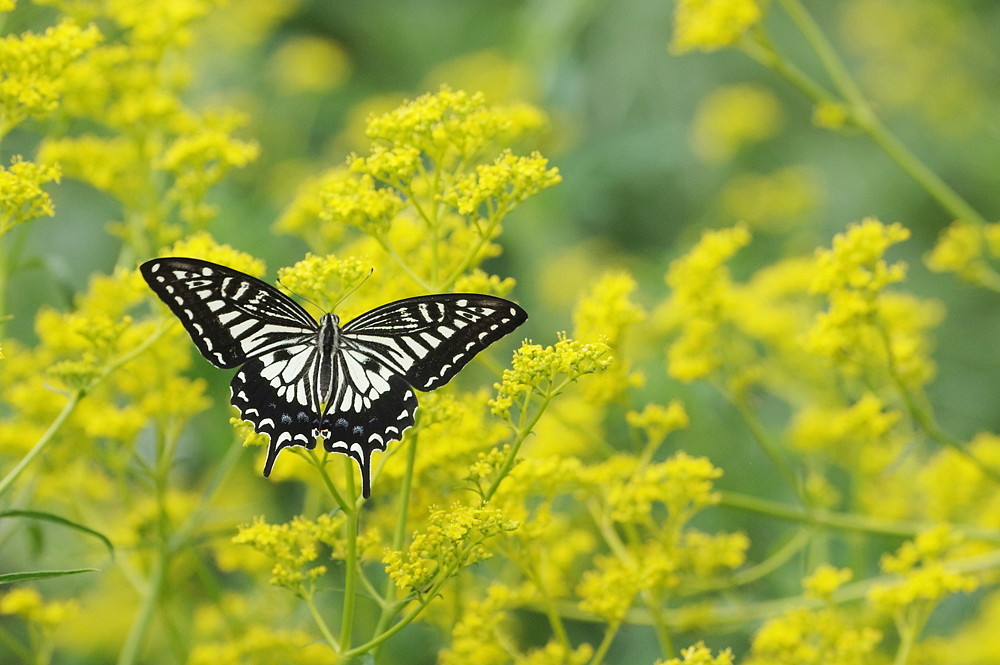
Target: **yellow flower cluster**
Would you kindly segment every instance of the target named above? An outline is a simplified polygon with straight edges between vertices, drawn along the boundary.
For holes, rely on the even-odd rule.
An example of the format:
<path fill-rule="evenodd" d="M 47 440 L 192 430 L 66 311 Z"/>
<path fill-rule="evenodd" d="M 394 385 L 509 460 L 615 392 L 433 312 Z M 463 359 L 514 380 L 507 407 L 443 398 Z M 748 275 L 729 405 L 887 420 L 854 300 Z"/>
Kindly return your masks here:
<path fill-rule="evenodd" d="M 1000 224 L 991 224 L 981 227 L 961 221 L 956 221 L 939 236 L 936 244 L 926 257 L 925 261 L 929 268 L 937 272 L 953 272 L 965 280 L 994 289 L 1000 289 L 1000 277 L 989 261 L 1000 258 Z"/>
<path fill-rule="evenodd" d="M 821 198 L 817 175 L 809 169 L 801 167 L 788 167 L 769 174 L 748 173 L 737 176 L 728 183 L 722 194 L 722 206 L 731 217 L 746 223 L 750 228 L 774 231 L 786 231 L 800 225 L 809 218 L 809 214 L 815 209 Z"/>
<path fill-rule="evenodd" d="M 0 38 L 0 139 L 28 116 L 41 116 L 49 113 L 57 107 L 66 86 L 65 72 L 72 62 L 97 45 L 102 37 L 94 25 L 82 28 L 67 19 L 57 25 L 49 28 L 41 36 L 30 32 Z"/>
<path fill-rule="evenodd" d="M 234 139 L 231 134 L 246 123 L 246 118 L 241 114 L 230 111 L 186 117 L 183 130 L 164 150 L 160 164 L 162 169 L 174 176 L 173 183 L 166 195 L 179 203 L 179 216 L 194 228 L 199 228 L 218 213 L 215 207 L 205 202 L 209 189 L 219 182 L 234 168 L 242 168 L 256 159 L 260 149 L 256 142 Z"/>
<path fill-rule="evenodd" d="M 657 660 L 653 665 L 733 665 L 734 662 L 732 653 L 730 649 L 723 649 L 717 656 L 713 656 L 711 649 L 705 646 L 703 642 L 699 642 L 681 651 L 681 658 L 673 658 L 666 660 Z"/>
<path fill-rule="evenodd" d="M 650 445 L 656 446 L 673 431 L 687 427 L 689 423 L 689 418 L 682 403 L 675 400 L 665 407 L 658 404 L 647 404 L 641 412 L 633 411 L 626 412 L 626 421 L 630 427 L 643 432 Z"/>
<path fill-rule="evenodd" d="M 822 564 L 814 572 L 803 580 L 803 586 L 808 596 L 825 600 L 829 600 L 838 589 L 852 578 L 853 574 L 851 570 L 846 568 L 840 569 L 828 564 Z"/>
<path fill-rule="evenodd" d="M 907 266 L 901 262 L 890 264 L 882 257 L 890 246 L 907 238 L 910 232 L 898 224 L 886 226 L 870 217 L 834 238 L 833 248 L 818 252 L 816 272 L 811 287 L 813 291 L 826 295 L 828 308 L 818 315 L 805 340 L 807 348 L 814 353 L 828 357 L 850 373 L 869 368 L 891 368 L 910 385 L 923 385 L 933 373 L 923 332 L 942 317 L 939 305 L 919 301 L 911 297 L 889 293 L 887 287 L 904 279 Z"/>
<path fill-rule="evenodd" d="M 691 456 L 681 450 L 664 462 L 650 465 L 637 471 L 626 483 L 614 485 L 608 494 L 608 501 L 612 508 L 612 518 L 620 522 L 650 522 L 654 516 L 653 503 L 659 503 L 665 506 L 673 522 L 683 524 L 704 507 L 718 503 L 720 495 L 713 491 L 713 481 L 722 476 L 724 472 L 711 464 L 707 458 Z"/>
<path fill-rule="evenodd" d="M 318 306 L 325 312 L 332 312 L 341 299 L 360 284 L 371 273 L 371 265 L 355 256 L 339 259 L 332 255 L 322 257 L 307 253 L 305 258 L 289 267 L 281 268 L 278 273 L 278 280 L 284 289 Z"/>
<path fill-rule="evenodd" d="M 899 582 L 875 585 L 868 595 L 876 605 L 904 622 L 914 622 L 920 627 L 932 608 L 945 597 L 959 592 L 970 593 L 980 585 L 974 576 L 947 570 L 946 561 L 961 545 L 963 539 L 946 524 L 919 534 L 915 540 L 904 543 L 895 554 L 887 554 L 882 557 L 881 566 L 884 572 L 903 576 Z"/>
<path fill-rule="evenodd" d="M 443 665 L 466 665 L 471 662 L 480 665 L 507 665 L 511 660 L 510 648 L 506 643 L 506 637 L 502 630 L 506 618 L 506 611 L 518 603 L 517 595 L 507 587 L 494 582 L 483 593 L 482 598 L 469 603 L 451 628 L 451 639 L 449 645 L 439 653 L 439 662 Z"/>
<path fill-rule="evenodd" d="M 462 215 L 475 215 L 489 218 L 506 215 L 520 203 L 543 190 L 562 181 L 557 169 L 548 167 L 548 160 L 535 151 L 528 157 L 514 155 L 506 149 L 492 164 L 476 166 L 475 171 L 456 180 L 450 189 L 443 194 L 442 200 L 453 207 Z"/>
<path fill-rule="evenodd" d="M 557 173 L 538 152 L 522 158 L 503 146 L 509 141 L 533 130 L 543 122 L 540 112 L 528 113 L 526 107 L 509 108 L 488 106 L 482 95 L 442 88 L 436 93 L 423 95 L 391 111 L 369 118 L 366 133 L 372 142 L 367 152 L 350 156 L 347 168 L 334 169 L 302 185 L 291 207 L 280 219 L 277 227 L 305 238 L 314 252 L 370 256 L 400 297 L 433 291 L 448 291 L 485 282 L 493 288 L 502 288 L 503 280 L 476 271 L 480 263 L 502 251 L 496 242 L 504 218 L 519 202 L 560 181 Z M 360 230 L 362 237 L 345 242 L 345 229 Z"/>
<path fill-rule="evenodd" d="M 428 526 L 422 531 L 414 534 L 411 544 L 405 551 L 395 550 L 387 551 L 383 558 L 387 573 L 400 590 L 422 593 L 426 592 L 456 574 L 460 569 L 487 558 L 493 555 L 484 545 L 487 540 L 501 534 L 515 530 L 519 524 L 505 519 L 500 511 L 489 507 L 470 507 L 455 503 L 448 509 L 432 509 L 428 517 Z"/>
<path fill-rule="evenodd" d="M 416 148 L 439 164 L 448 159 L 468 160 L 477 156 L 497 143 L 506 144 L 529 132 L 537 130 L 544 122 L 544 116 L 536 110 L 520 107 L 520 112 L 512 113 L 503 108 L 488 108 L 483 94 L 470 94 L 464 91 L 453 91 L 444 85 L 437 93 L 423 95 L 388 113 L 373 118 L 369 121 L 366 134 L 369 138 L 387 143 L 395 147 L 408 146 Z"/>
<path fill-rule="evenodd" d="M 627 332 L 646 319 L 646 311 L 630 299 L 638 286 L 630 274 L 618 271 L 602 275 L 579 300 L 573 311 L 573 338 L 587 342 L 599 342 L 606 344 L 616 359 L 627 358 L 626 343 Z M 634 369 L 629 361 L 618 360 L 585 386 L 584 395 L 589 402 L 600 404 L 612 402 L 622 397 L 628 389 L 643 385 L 645 378 L 643 372 Z"/>
<path fill-rule="evenodd" d="M 878 396 L 870 392 L 865 394 L 854 404 L 841 408 L 825 407 L 818 404 L 811 404 L 800 410 L 792 424 L 790 434 L 792 443 L 801 450 L 821 454 L 846 466 L 860 470 L 879 471 L 894 459 L 903 443 L 893 427 L 901 420 L 902 415 L 899 411 L 888 408 Z"/>
<path fill-rule="evenodd" d="M 720 367 L 724 360 L 720 350 L 722 329 L 732 307 L 735 295 L 730 275 L 724 263 L 751 240 L 746 227 L 738 226 L 732 228 L 704 233 L 700 241 L 688 254 L 672 263 L 666 276 L 666 281 L 673 291 L 666 308 L 671 318 L 667 325 L 681 327 L 681 335 L 670 346 L 667 353 L 668 373 L 678 380 L 689 381 L 706 377 Z"/>
<path fill-rule="evenodd" d="M 25 161 L 16 155 L 12 160 L 9 168 L 0 166 L 0 238 L 16 225 L 43 216 L 50 216 L 55 213 L 51 198 L 40 186 L 45 183 L 53 181 L 58 182 L 60 178 L 59 167 Z"/>
<path fill-rule="evenodd" d="M 674 54 L 681 54 L 697 50 L 710 52 L 736 44 L 742 35 L 761 20 L 763 12 L 757 0 L 679 0 L 676 5 L 674 19 L 674 36 L 670 47 Z"/>
<path fill-rule="evenodd" d="M 498 395 L 489 402 L 493 414 L 507 418 L 512 407 L 517 405 L 522 411 L 532 396 L 550 399 L 560 388 L 584 375 L 606 369 L 612 362 L 607 346 L 600 343 L 583 343 L 561 336 L 555 345 L 544 347 L 526 342 L 515 352 L 511 368 L 504 370 L 501 382 L 494 385 Z"/>
<path fill-rule="evenodd" d="M 376 181 L 368 173 L 357 177 L 346 171 L 339 171 L 340 177 L 331 177 L 324 179 L 324 187 L 320 193 L 322 204 L 320 215 L 321 219 L 334 225 L 347 224 L 376 237 L 384 236 L 388 232 L 390 223 L 404 206 L 404 201 L 390 188 L 376 187 Z"/>
<path fill-rule="evenodd" d="M 882 632 L 870 627 L 856 627 L 843 613 L 828 608 L 814 612 L 806 610 L 793 610 L 778 618 L 769 621 L 754 635 L 750 656 L 741 662 L 745 665 L 856 665 L 860 663 L 877 662 L 875 650 L 882 639 Z"/>
<path fill-rule="evenodd" d="M 314 520 L 299 516 L 286 523 L 278 524 L 267 524 L 261 516 L 249 524 L 241 526 L 232 542 L 248 545 L 270 558 L 273 562 L 271 584 L 287 588 L 298 594 L 310 594 L 316 579 L 326 573 L 327 567 L 321 564 L 311 565 L 320 555 L 320 544 L 331 548 L 331 559 L 343 558 L 344 544 L 342 540 L 344 513 L 332 515 L 323 514 Z"/>

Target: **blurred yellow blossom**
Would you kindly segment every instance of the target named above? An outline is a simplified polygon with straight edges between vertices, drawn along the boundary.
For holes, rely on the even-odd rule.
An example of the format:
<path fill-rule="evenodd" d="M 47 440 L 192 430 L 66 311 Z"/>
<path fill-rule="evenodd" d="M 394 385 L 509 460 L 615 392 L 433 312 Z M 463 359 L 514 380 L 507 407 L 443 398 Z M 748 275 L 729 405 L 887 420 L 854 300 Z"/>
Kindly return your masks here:
<path fill-rule="evenodd" d="M 670 432 L 687 427 L 689 423 L 689 418 L 682 403 L 675 400 L 665 407 L 656 403 L 647 404 L 641 412 L 633 411 L 626 412 L 626 421 L 631 427 L 643 431 L 650 443 L 657 444 L 663 440 Z"/>
<path fill-rule="evenodd" d="M 817 611 L 793 610 L 764 624 L 754 636 L 749 657 L 740 662 L 746 665 L 857 665 L 861 663 L 880 663 L 875 650 L 881 641 L 882 635 L 879 630 L 866 626 L 856 626 L 849 617 L 833 609 L 824 609 Z"/>
<path fill-rule="evenodd" d="M 838 569 L 826 563 L 817 568 L 814 572 L 802 581 L 807 595 L 825 600 L 829 600 L 834 592 L 853 577 L 853 573 L 849 568 Z"/>
<path fill-rule="evenodd" d="M 822 199 L 822 192 L 818 184 L 818 176 L 809 169 L 801 167 L 787 167 L 770 174 L 746 173 L 737 176 L 728 183 L 722 193 L 722 204 L 727 214 L 735 220 L 746 223 L 750 228 L 774 231 L 785 231 L 800 225 L 807 220 Z"/>
<path fill-rule="evenodd" d="M 79 603 L 73 600 L 63 601 L 44 601 L 40 593 L 31 587 L 20 587 L 10 588 L 0 595 L 0 614 L 11 615 L 17 615 L 29 622 L 45 630 L 50 630 L 72 618 L 79 612 Z"/>
<path fill-rule="evenodd" d="M 614 519 L 623 522 L 644 522 L 653 518 L 653 502 L 664 504 L 671 518 L 675 523 L 682 524 L 704 507 L 718 503 L 720 495 L 713 491 L 713 481 L 722 476 L 722 470 L 714 467 L 707 458 L 691 456 L 681 450 L 664 462 L 652 464 L 642 469 L 625 483 L 615 484 L 607 495 Z"/>
<path fill-rule="evenodd" d="M 286 41 L 275 50 L 268 63 L 268 73 L 273 83 L 281 89 L 291 93 L 327 91 L 343 84 L 350 72 L 350 62 L 347 54 L 341 45 L 330 39 L 317 36 L 297 36 Z"/>
<path fill-rule="evenodd" d="M 677 55 L 693 51 L 713 51 L 736 44 L 741 36 L 749 29 L 761 20 L 763 12 L 757 0 L 679 0 L 676 5 L 674 19 L 674 34 L 670 50 Z"/>
<path fill-rule="evenodd" d="M 717 89 L 701 100 L 695 112 L 690 139 L 690 143 L 695 154 L 706 162 L 723 162 L 732 158 L 743 146 L 768 139 L 776 134 L 782 123 L 782 107 L 773 93 L 765 87 L 749 84 L 735 84 Z"/>

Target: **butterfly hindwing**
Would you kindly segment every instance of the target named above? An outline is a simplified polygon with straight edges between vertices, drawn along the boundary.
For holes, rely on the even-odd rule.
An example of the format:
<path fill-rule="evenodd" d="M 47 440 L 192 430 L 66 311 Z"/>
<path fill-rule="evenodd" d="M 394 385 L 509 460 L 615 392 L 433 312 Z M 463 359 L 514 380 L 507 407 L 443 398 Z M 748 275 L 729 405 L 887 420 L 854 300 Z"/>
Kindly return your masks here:
<path fill-rule="evenodd" d="M 417 402 L 412 388 L 400 374 L 393 369 L 367 356 L 359 356 L 351 350 L 345 350 L 337 357 L 338 392 L 332 396 L 321 422 L 321 433 L 325 438 L 325 450 L 350 455 L 358 464 L 361 472 L 363 496 L 368 497 L 370 492 L 370 458 L 375 450 L 384 451 L 389 441 L 401 439 L 404 431 L 413 425 Z"/>
<path fill-rule="evenodd" d="M 300 341 L 304 337 L 315 333 L 318 325 L 302 307 L 273 287 L 251 276 L 213 263 L 191 258 L 164 258 L 149 261 L 139 266 L 144 278 L 157 295 L 166 303 L 181 322 L 204 357 L 216 366 L 222 368 L 233 368 L 275 349 Z"/>
<path fill-rule="evenodd" d="M 242 419 L 253 424 L 256 432 L 269 436 L 269 447 L 263 473 L 265 477 L 269 475 L 277 455 L 283 448 L 291 446 L 303 446 L 310 449 L 315 447 L 319 419 L 307 382 L 300 377 L 296 382 L 282 383 L 281 373 L 275 374 L 275 366 L 264 359 L 257 358 L 250 361 L 237 372 L 231 383 L 231 402 L 240 412 Z M 290 358 L 308 356 L 303 362 L 311 362 L 310 356 L 315 358 L 315 349 L 304 348 Z"/>
<path fill-rule="evenodd" d="M 447 383 L 478 353 L 522 324 L 527 318 L 527 313 L 516 304 L 500 298 L 478 294 L 439 294 L 401 300 L 374 309 L 352 320 L 343 327 L 343 336 L 355 352 L 382 359 L 402 374 L 411 385 L 422 391 L 433 390 Z"/>

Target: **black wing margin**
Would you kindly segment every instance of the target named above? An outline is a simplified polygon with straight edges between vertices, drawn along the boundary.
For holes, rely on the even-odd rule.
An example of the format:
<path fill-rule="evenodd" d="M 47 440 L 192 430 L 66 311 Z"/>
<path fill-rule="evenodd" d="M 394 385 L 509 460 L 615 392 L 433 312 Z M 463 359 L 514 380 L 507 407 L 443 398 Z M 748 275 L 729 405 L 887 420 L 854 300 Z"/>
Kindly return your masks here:
<path fill-rule="evenodd" d="M 377 308 L 359 316 L 343 326 L 343 336 L 348 347 L 356 354 L 367 355 L 398 371 L 411 386 L 423 391 L 430 391 L 447 383 L 477 354 L 491 344 L 514 330 L 527 319 L 527 313 L 517 304 L 501 298 L 479 294 L 460 293 L 431 295 L 401 300 Z"/>
<path fill-rule="evenodd" d="M 315 321 L 302 307 L 273 287 L 253 277 L 218 264 L 192 258 L 170 257 L 147 261 L 140 266 L 141 274 L 152 289 L 168 306 L 182 323 L 203 356 L 218 368 L 231 368 L 290 344 L 301 343 L 303 335 L 314 334 L 318 327 Z"/>

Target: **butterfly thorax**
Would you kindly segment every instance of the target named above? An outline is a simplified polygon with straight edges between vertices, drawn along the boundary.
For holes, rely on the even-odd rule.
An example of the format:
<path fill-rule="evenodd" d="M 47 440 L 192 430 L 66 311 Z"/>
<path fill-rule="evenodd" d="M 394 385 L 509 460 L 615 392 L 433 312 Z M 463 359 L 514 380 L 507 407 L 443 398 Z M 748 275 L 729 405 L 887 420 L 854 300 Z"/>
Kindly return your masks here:
<path fill-rule="evenodd" d="M 339 317 L 333 314 L 327 313 L 322 317 L 317 335 L 319 358 L 314 367 L 315 375 L 314 380 L 316 404 L 325 406 L 335 397 L 334 392 L 337 382 L 334 372 L 335 364 L 335 358 L 341 343 L 341 331 L 339 325 Z"/>

